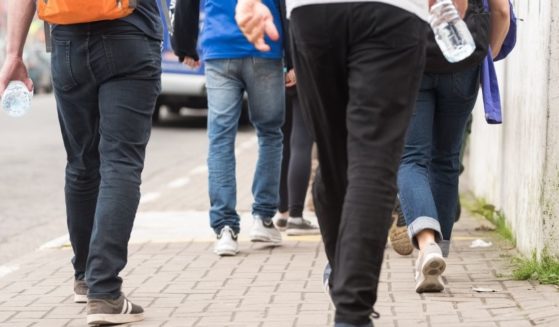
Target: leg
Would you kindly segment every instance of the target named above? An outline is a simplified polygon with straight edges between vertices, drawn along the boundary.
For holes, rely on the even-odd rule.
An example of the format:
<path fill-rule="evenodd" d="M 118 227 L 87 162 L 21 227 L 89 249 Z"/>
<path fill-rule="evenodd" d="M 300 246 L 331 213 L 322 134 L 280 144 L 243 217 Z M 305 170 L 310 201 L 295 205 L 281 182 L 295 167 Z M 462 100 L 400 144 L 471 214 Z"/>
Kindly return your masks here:
<path fill-rule="evenodd" d="M 208 131 L 209 143 L 208 162 L 210 207 L 210 224 L 217 235 L 224 226 L 230 226 L 235 233 L 239 233 L 239 216 L 236 210 L 236 180 L 234 147 L 239 117 L 241 112 L 244 87 L 239 75 L 241 59 L 237 60 L 211 60 L 206 62 L 206 70 L 208 101 Z"/>
<path fill-rule="evenodd" d="M 458 182 L 460 171 L 460 150 L 462 145 L 464 132 L 468 118 L 475 104 L 479 87 L 479 68 L 477 67 L 463 72 L 454 74 L 442 75 L 438 89 L 437 108 L 434 117 L 432 159 L 430 174 L 430 183 L 439 216 L 443 240 L 441 244 L 443 255 L 447 256 L 448 254 L 452 230 L 455 220 L 458 201 Z"/>
<path fill-rule="evenodd" d="M 88 260 L 86 277 L 89 288 L 88 299 L 121 299 L 121 289 L 122 279 L 117 276 L 127 263 L 127 255 L 128 243 L 140 198 L 141 173 L 144 165 L 145 151 L 151 130 L 151 121 L 156 99 L 160 91 L 160 42 L 149 39 L 130 25 L 126 30 L 133 30 L 129 33 L 105 34 L 100 37 L 102 53 L 116 54 L 120 55 L 107 55 L 105 63 L 111 73 L 99 85 L 100 138 L 99 149 L 101 162 L 100 169 L 101 179 Z M 106 69 L 100 63 L 92 69 Z"/>
<path fill-rule="evenodd" d="M 84 60 L 87 54 L 87 45 L 81 37 L 73 34 L 54 33 L 53 38 L 52 66 L 54 90 L 57 103 L 58 115 L 67 158 L 65 185 L 65 198 L 68 230 L 74 255 L 72 260 L 76 279 L 81 280 L 85 279 L 86 266 L 100 182 L 98 145 L 99 141 L 99 117 L 97 88 Z M 71 41 L 72 47 L 67 46 Z"/>
<path fill-rule="evenodd" d="M 293 90 L 286 90 L 285 113 L 285 120 L 282 127 L 283 141 L 282 146 L 283 144 L 280 181 L 279 200 L 278 209 L 279 213 L 286 219 L 287 219 L 289 207 L 289 195 L 288 184 L 289 166 L 291 158 L 290 154 L 291 154 L 290 140 L 292 133 L 292 124 L 293 109 L 292 104 Z"/>
<path fill-rule="evenodd" d="M 333 265 L 332 295 L 336 308 L 336 323 L 367 324 L 376 298 L 376 291 L 395 193 L 396 172 L 404 136 L 418 86 L 423 62 L 423 34 L 425 24 L 416 17 L 402 10 L 382 4 L 334 4 L 330 5 L 302 7 L 295 10 L 292 17 L 292 29 L 296 54 L 296 69 L 299 75 L 299 88 L 303 106 L 310 115 L 318 147 L 321 170 L 315 185 L 315 194 L 325 193 L 320 200 L 343 205 L 343 210 L 329 212 L 329 216 L 340 215 L 325 224 L 333 224 L 334 228 L 324 231 L 327 254 Z M 397 37 L 400 41 L 397 46 L 386 47 L 386 42 Z M 329 234 L 335 234 L 334 251 L 330 248 L 332 239 Z M 333 149 L 342 149 L 337 156 L 331 156 Z M 337 99 L 333 94 L 333 90 L 339 90 Z M 340 167 L 338 175 L 333 167 Z M 344 81 L 341 85 L 332 80 Z M 322 225 L 324 216 L 319 221 Z"/>
<path fill-rule="evenodd" d="M 252 187 L 254 201 L 252 214 L 268 220 L 275 215 L 277 209 L 281 163 L 283 136 L 281 130 L 284 120 L 285 111 L 284 98 L 284 78 L 281 60 L 276 60 L 257 58 L 245 58 L 243 68 L 243 74 L 247 87 L 249 106 L 250 119 L 256 130 L 259 146 L 258 159 Z"/>
<path fill-rule="evenodd" d="M 313 141 L 309 130 L 305 124 L 303 118 L 299 104 L 299 100 L 296 93 L 291 97 L 293 122 L 292 132 L 290 140 L 291 148 L 291 158 L 289 164 L 288 185 L 289 193 L 289 213 L 290 217 L 303 217 L 303 211 L 311 169 L 311 156 Z"/>
<path fill-rule="evenodd" d="M 423 245 L 442 238 L 437 210 L 429 181 L 431 158 L 434 113 L 436 104 L 436 90 L 437 76 L 425 74 L 422 80 L 418 97 L 415 104 L 415 109 L 407 133 L 405 145 L 398 173 L 398 185 L 401 208 L 404 214 L 412 242 L 416 248 L 422 249 Z"/>

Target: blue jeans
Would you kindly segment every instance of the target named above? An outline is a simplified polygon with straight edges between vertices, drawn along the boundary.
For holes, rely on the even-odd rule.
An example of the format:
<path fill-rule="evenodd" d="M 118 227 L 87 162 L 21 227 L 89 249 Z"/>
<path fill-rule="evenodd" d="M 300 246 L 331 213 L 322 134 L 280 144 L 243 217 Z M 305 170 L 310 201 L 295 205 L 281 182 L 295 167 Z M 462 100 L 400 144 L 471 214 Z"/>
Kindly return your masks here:
<path fill-rule="evenodd" d="M 239 223 L 240 219 L 236 209 L 235 139 L 245 91 L 248 95 L 250 121 L 255 127 L 259 146 L 258 159 L 252 185 L 254 201 L 251 213 L 267 220 L 274 216 L 277 209 L 283 136 L 281 130 L 284 119 L 284 82 L 282 60 L 277 60 L 249 57 L 240 59 L 208 60 L 206 64 L 206 71 L 208 102 L 208 127 L 209 147 L 208 160 L 210 211 L 210 224 L 217 234 L 226 224 L 238 233 L 240 228 Z"/>
<path fill-rule="evenodd" d="M 160 53 L 160 41 L 148 37 L 133 26 L 120 21 L 112 21 L 78 25 L 58 26 L 53 31 L 52 73 L 60 125 L 67 156 L 65 194 L 68 227 L 74 255 L 73 262 L 76 279 L 85 279 L 89 289 L 88 298 L 117 298 L 120 294 L 122 280 L 118 275 L 127 263 L 127 247 L 140 197 L 140 186 L 146 146 L 150 136 L 152 115 L 156 99 L 160 91 L 161 58 Z"/>
<path fill-rule="evenodd" d="M 401 205 L 413 244 L 417 247 L 416 235 L 427 228 L 435 231 L 436 239 L 440 244 L 444 255 L 448 255 L 451 234 L 455 219 L 458 197 L 458 182 L 460 167 L 459 156 L 466 122 L 475 104 L 479 88 L 479 67 L 458 73 L 450 74 L 424 74 L 416 104 L 416 108 L 407 132 L 405 147 L 398 173 L 398 186 Z"/>

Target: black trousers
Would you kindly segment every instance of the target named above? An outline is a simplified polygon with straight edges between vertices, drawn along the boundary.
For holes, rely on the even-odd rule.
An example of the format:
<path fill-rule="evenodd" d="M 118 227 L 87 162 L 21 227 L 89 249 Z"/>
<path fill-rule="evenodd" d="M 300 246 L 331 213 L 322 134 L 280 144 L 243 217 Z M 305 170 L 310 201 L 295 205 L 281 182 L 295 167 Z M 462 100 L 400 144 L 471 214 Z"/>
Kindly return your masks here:
<path fill-rule="evenodd" d="M 291 33 L 298 82 L 297 86 L 303 112 L 317 144 L 320 167 L 314 182 L 313 196 L 327 256 L 333 270 L 330 279 L 331 293 L 336 309 L 335 321 L 353 324 L 367 324 L 377 298 L 377 288 L 396 190 L 396 178 L 406 130 L 413 110 L 424 65 L 424 46 L 427 24 L 413 14 L 386 4 L 365 2 L 302 6 L 294 10 L 291 17 Z"/>
<path fill-rule="evenodd" d="M 285 120 L 282 130 L 284 136 L 283 143 L 283 151 L 280 184 L 280 199 L 278 207 L 279 212 L 289 212 L 289 217 L 302 217 L 311 170 L 312 152 L 313 141 L 308 128 L 305 124 L 303 120 L 296 89 L 292 87 L 286 90 L 286 113 Z"/>

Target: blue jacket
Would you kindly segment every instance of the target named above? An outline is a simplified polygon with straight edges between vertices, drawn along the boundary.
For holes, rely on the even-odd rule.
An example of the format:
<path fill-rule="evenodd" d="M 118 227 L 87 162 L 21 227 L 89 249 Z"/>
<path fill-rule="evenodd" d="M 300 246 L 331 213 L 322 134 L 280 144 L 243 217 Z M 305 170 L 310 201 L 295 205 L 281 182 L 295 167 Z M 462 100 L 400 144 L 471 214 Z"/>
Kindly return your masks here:
<path fill-rule="evenodd" d="M 283 36 L 282 28 L 283 24 L 281 18 L 279 3 L 286 0 L 262 0 L 269 7 L 274 17 L 274 21 L 281 35 L 280 40 L 273 42 L 267 39 L 267 43 L 271 46 L 271 50 L 267 52 L 258 51 L 244 36 L 237 25 L 234 17 L 237 0 L 202 0 L 204 8 L 204 19 L 201 36 L 202 60 L 219 59 L 231 59 L 249 57 L 257 57 L 279 59 L 283 56 L 282 40 Z M 175 6 L 172 41 L 173 49 L 181 61 L 187 56 L 198 60 L 199 55 L 196 48 L 199 29 L 200 0 L 177 0 Z"/>

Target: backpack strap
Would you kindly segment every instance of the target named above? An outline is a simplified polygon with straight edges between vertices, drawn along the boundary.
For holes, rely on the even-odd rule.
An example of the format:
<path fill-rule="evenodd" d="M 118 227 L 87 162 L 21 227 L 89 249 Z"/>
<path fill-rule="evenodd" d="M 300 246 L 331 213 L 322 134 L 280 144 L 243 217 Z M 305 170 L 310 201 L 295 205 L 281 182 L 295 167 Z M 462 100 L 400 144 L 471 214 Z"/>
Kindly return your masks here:
<path fill-rule="evenodd" d="M 44 21 L 44 29 L 45 41 L 46 51 L 47 53 L 51 53 L 52 51 L 52 42 L 50 26 L 48 22 Z"/>

